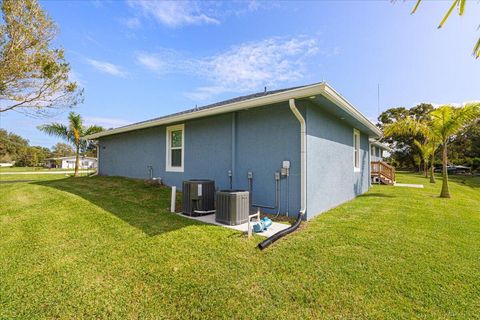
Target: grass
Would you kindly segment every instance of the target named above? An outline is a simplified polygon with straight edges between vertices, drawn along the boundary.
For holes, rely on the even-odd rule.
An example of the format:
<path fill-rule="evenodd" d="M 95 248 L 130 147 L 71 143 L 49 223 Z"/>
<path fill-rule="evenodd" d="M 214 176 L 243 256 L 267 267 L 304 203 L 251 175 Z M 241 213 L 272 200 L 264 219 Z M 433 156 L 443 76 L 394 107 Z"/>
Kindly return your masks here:
<path fill-rule="evenodd" d="M 301 229 L 261 252 L 256 247 L 262 238 L 247 239 L 233 230 L 204 224 L 168 213 L 169 195 L 167 190 L 125 178 L 86 177 L 24 183 L 0 184 L 0 318 L 103 318 L 114 319 L 137 318 L 235 318 L 239 319 L 368 318 L 460 318 L 479 318 L 480 296 L 480 177 L 451 178 L 452 199 L 439 199 L 440 180 L 433 186 L 425 179 L 415 175 L 399 174 L 398 182 L 426 184 L 424 189 L 399 188 L 375 185 L 370 192 L 303 224 Z"/>
<path fill-rule="evenodd" d="M 58 168 L 54 168 L 34 167 L 0 167 L 0 172 L 36 172 L 57 171 L 69 171 L 73 172 L 74 170 L 75 169 L 69 168 L 70 169 Z M 95 169 L 88 169 L 90 171 L 95 171 Z M 79 169 L 83 171 L 87 169 Z"/>
<path fill-rule="evenodd" d="M 64 179 L 69 176 L 67 176 L 64 174 L 43 174 L 40 173 L 36 174 L 31 174 L 27 175 L 23 174 L 18 174 L 0 175 L 0 183 L 3 183 L 17 181 L 25 181 L 30 182 L 48 180 L 53 180 Z"/>

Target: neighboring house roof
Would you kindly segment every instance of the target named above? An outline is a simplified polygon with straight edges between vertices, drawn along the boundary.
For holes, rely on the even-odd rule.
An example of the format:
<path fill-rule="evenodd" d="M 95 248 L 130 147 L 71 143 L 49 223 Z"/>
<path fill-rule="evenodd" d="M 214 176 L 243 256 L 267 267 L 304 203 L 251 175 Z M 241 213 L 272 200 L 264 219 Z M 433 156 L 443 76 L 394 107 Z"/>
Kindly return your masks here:
<path fill-rule="evenodd" d="M 58 157 L 48 158 L 45 160 L 59 160 L 74 159 L 77 157 L 75 156 L 69 156 L 65 157 Z M 79 159 L 83 160 L 87 159 L 96 161 L 98 159 L 93 157 L 79 156 Z"/>
<path fill-rule="evenodd" d="M 277 103 L 287 101 L 290 99 L 296 99 L 312 97 L 319 95 L 323 96 L 364 126 L 370 133 L 373 137 L 382 137 L 382 132 L 375 125 L 342 96 L 326 83 L 322 82 L 309 85 L 288 88 L 284 89 L 262 92 L 243 96 L 200 107 L 191 109 L 141 122 L 108 130 L 83 137 L 85 139 L 96 139 L 105 136 L 157 126 L 167 124 L 203 117 L 230 112 Z"/>
<path fill-rule="evenodd" d="M 376 140 L 372 140 L 374 139 L 370 140 L 371 145 L 373 145 L 380 148 L 385 150 L 389 152 L 392 152 L 392 149 L 387 145 Z"/>

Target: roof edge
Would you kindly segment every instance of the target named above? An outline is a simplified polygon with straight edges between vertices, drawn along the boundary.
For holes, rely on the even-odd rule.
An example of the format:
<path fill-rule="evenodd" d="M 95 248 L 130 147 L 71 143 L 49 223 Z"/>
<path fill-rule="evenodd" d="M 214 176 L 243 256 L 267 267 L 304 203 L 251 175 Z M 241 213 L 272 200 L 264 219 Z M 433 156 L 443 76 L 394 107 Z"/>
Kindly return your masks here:
<path fill-rule="evenodd" d="M 324 96 L 351 115 L 357 120 L 363 124 L 379 137 L 382 137 L 382 132 L 367 118 L 360 112 L 356 108 L 325 82 L 323 82 L 268 95 L 231 103 L 188 113 L 168 116 L 164 118 L 151 120 L 101 132 L 83 137 L 83 139 L 92 140 L 107 136 L 163 125 L 184 121 L 192 119 L 210 116 L 256 107 L 287 101 L 290 99 L 298 99 L 320 94 Z"/>

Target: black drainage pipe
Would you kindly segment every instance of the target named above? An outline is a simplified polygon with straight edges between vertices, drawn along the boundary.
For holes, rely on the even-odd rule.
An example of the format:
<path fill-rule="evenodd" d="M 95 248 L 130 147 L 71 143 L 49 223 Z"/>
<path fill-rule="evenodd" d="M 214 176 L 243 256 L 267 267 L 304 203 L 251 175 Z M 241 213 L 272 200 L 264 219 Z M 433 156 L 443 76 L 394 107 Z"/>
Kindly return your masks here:
<path fill-rule="evenodd" d="M 301 223 L 302 219 L 304 215 L 304 212 L 300 212 L 297 217 L 297 219 L 293 225 L 292 225 L 288 228 L 280 231 L 258 244 L 259 250 L 263 250 L 276 241 L 286 235 L 294 231 L 298 228 Z"/>

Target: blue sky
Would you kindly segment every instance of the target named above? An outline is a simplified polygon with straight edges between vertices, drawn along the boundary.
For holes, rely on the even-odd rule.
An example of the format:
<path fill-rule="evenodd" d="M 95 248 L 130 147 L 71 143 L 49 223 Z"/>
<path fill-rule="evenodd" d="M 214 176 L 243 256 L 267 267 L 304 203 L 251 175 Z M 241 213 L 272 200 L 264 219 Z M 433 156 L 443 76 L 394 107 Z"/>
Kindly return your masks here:
<path fill-rule="evenodd" d="M 265 85 L 269 90 L 326 80 L 371 120 L 377 117 L 377 85 L 380 84 L 380 110 L 396 106 L 410 107 L 420 102 L 445 103 L 459 103 L 480 99 L 480 61 L 471 56 L 473 46 L 480 33 L 477 29 L 480 15 L 480 3 L 468 2 L 465 16 L 452 15 L 443 29 L 435 29 L 451 2 L 423 2 L 415 16 L 409 15 L 414 3 L 409 1 L 325 1 L 289 2 L 239 1 L 217 2 L 91 1 L 40 1 L 43 7 L 57 23 L 61 31 L 55 43 L 64 48 L 72 69 L 72 76 L 85 90 L 85 102 L 75 109 L 91 124 L 95 123 L 109 128 L 147 119 L 245 94 L 262 91 Z M 46 119 L 36 119 L 14 112 L 6 112 L 0 120 L 1 127 L 26 137 L 32 145 L 51 146 L 60 140 L 38 132 L 36 125 L 54 121 L 64 121 L 68 112 Z"/>

